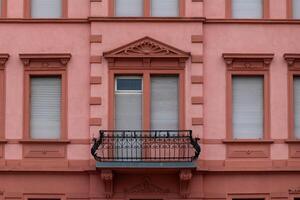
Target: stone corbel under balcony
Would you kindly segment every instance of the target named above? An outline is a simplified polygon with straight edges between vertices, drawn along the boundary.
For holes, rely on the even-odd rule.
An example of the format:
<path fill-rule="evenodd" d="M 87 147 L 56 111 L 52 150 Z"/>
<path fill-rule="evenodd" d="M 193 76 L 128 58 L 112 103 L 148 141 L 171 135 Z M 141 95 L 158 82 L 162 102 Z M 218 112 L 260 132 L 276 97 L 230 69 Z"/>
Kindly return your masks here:
<path fill-rule="evenodd" d="M 187 198 L 189 196 L 190 192 L 190 183 L 192 179 L 192 171 L 189 169 L 182 169 L 182 171 L 181 169 L 179 173 L 180 187 L 180 194 L 183 198 Z"/>

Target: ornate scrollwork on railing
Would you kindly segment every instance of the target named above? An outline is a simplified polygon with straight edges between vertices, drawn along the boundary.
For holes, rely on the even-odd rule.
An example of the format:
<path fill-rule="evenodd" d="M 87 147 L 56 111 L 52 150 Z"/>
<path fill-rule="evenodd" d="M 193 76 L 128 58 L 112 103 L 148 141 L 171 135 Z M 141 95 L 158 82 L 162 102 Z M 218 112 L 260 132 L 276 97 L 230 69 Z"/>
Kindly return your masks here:
<path fill-rule="evenodd" d="M 200 153 L 201 149 L 198 143 L 198 139 L 192 137 L 192 131 L 170 130 L 153 130 L 149 131 L 139 130 L 116 130 L 112 131 L 100 131 L 100 138 L 94 139 L 94 143 L 91 149 L 91 153 L 97 161 L 106 162 L 112 162 L 116 161 L 129 162 L 133 161 L 140 162 L 191 162 L 197 159 Z"/>

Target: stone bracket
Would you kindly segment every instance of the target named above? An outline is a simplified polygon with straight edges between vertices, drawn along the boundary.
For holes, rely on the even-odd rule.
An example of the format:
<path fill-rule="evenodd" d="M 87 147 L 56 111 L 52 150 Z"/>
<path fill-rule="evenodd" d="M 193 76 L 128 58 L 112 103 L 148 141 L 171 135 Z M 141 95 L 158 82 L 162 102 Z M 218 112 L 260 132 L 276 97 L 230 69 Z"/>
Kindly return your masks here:
<path fill-rule="evenodd" d="M 113 174 L 112 170 L 102 170 L 101 173 L 101 178 L 104 184 L 105 192 L 106 199 L 107 198 L 111 198 L 113 194 Z"/>
<path fill-rule="evenodd" d="M 187 198 L 190 194 L 190 184 L 192 177 L 192 173 L 191 169 L 182 169 L 182 171 L 181 169 L 179 173 L 180 189 L 180 194 L 183 198 Z"/>

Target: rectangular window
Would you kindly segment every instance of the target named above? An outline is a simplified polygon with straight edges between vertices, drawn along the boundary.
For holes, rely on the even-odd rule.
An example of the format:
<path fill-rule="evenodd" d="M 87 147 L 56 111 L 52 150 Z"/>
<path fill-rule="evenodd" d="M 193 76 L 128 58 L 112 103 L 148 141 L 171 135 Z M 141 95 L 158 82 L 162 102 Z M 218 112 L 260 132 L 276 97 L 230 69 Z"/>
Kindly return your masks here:
<path fill-rule="evenodd" d="M 142 78 L 140 77 L 118 76 L 120 77 L 116 77 L 115 103 L 116 110 L 115 111 L 115 128 L 118 130 L 142 130 Z"/>
<path fill-rule="evenodd" d="M 179 1 L 177 0 L 151 0 L 151 16 L 158 17 L 175 17 L 179 15 Z"/>
<path fill-rule="evenodd" d="M 300 0 L 293 0 L 292 4 L 293 10 L 293 18 L 296 19 L 300 19 Z"/>
<path fill-rule="evenodd" d="M 179 106 L 178 99 L 178 76 L 155 76 L 151 78 L 151 130 L 176 130 L 179 128 L 178 121 Z"/>
<path fill-rule="evenodd" d="M 61 101 L 62 97 L 61 84 L 61 76 L 38 77 L 32 76 L 30 79 L 30 103 L 31 107 L 30 114 L 30 133 L 31 139 L 59 139 L 61 136 Z"/>
<path fill-rule="evenodd" d="M 115 10 L 116 16 L 125 17 L 140 17 L 144 15 L 144 0 L 115 0 Z"/>
<path fill-rule="evenodd" d="M 294 76 L 294 134 L 296 139 L 300 139 L 300 76 Z"/>
<path fill-rule="evenodd" d="M 263 6 L 264 0 L 232 0 L 232 17 L 235 18 L 254 18 L 252 19 L 259 18 L 263 18 Z"/>
<path fill-rule="evenodd" d="M 232 76 L 232 109 L 233 117 L 232 115 L 233 129 L 233 137 L 236 139 L 259 139 L 263 138 L 263 134 L 264 130 L 263 126 L 264 116 L 264 80 L 263 76 Z"/>
<path fill-rule="evenodd" d="M 31 17 L 34 18 L 61 18 L 62 16 L 62 0 L 31 0 Z"/>

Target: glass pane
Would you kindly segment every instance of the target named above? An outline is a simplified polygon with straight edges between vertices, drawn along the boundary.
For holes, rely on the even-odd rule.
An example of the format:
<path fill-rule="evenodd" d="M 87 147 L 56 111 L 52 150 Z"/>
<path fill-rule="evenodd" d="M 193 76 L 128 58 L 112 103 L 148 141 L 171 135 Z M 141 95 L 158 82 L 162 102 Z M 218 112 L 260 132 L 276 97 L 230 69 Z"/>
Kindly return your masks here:
<path fill-rule="evenodd" d="M 232 82 L 232 86 L 233 94 L 232 98 L 233 118 L 233 137 L 239 139 L 258 139 L 263 137 L 263 77 L 257 76 L 234 76 Z"/>
<path fill-rule="evenodd" d="M 300 77 L 296 77 L 298 76 L 294 77 L 294 133 L 296 138 L 299 139 L 300 139 Z"/>
<path fill-rule="evenodd" d="M 179 15 L 179 4 L 178 0 L 152 0 L 151 3 L 151 15 L 157 17 L 175 17 Z"/>
<path fill-rule="evenodd" d="M 116 16 L 134 17 L 143 16 L 144 5 L 143 4 L 144 0 L 115 0 L 116 6 L 115 4 L 115 8 Z"/>
<path fill-rule="evenodd" d="M 156 76 L 158 77 L 151 77 L 151 130 L 178 130 L 179 126 L 178 125 L 179 105 L 178 100 L 178 77 L 162 77 Z"/>
<path fill-rule="evenodd" d="M 31 17 L 34 18 L 61 18 L 62 16 L 62 0 L 31 0 Z"/>
<path fill-rule="evenodd" d="M 262 18 L 263 16 L 263 0 L 232 0 L 232 17 L 235 18 Z"/>
<path fill-rule="evenodd" d="M 31 114 L 30 122 L 31 138 L 34 139 L 60 139 L 61 121 L 61 77 L 31 77 L 31 110 L 30 114 Z"/>
<path fill-rule="evenodd" d="M 293 0 L 293 18 L 298 19 L 300 19 L 300 0 Z"/>
<path fill-rule="evenodd" d="M 142 89 L 142 79 L 140 78 L 117 78 L 117 83 L 116 81 L 117 86 L 116 90 L 120 91 L 121 90 L 136 90 L 141 91 Z"/>

